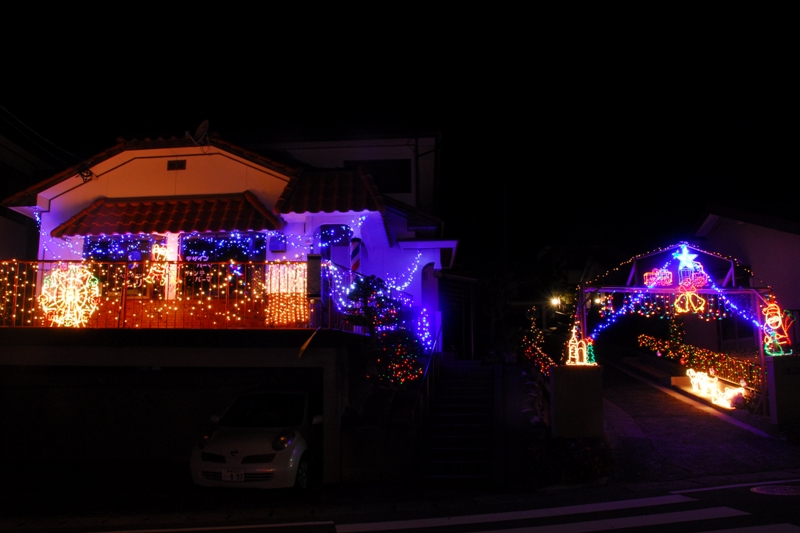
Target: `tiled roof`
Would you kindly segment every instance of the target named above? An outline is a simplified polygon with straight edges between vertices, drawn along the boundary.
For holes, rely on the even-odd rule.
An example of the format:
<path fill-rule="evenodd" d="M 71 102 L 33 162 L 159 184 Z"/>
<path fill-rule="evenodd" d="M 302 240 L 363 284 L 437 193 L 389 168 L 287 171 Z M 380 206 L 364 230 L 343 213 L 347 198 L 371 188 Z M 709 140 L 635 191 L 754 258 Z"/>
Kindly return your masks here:
<path fill-rule="evenodd" d="M 362 211 L 385 212 L 385 204 L 370 175 L 361 169 L 357 171 L 339 170 L 305 170 L 291 179 L 273 208 L 274 214 L 335 212 Z"/>
<path fill-rule="evenodd" d="M 177 149 L 197 146 L 195 142 L 188 136 L 184 138 L 129 140 L 118 139 L 116 145 L 91 157 L 78 166 L 66 169 L 7 198 L 0 199 L 0 203 L 8 207 L 36 205 L 37 194 L 68 179 L 76 177 L 81 171 L 85 171 L 100 163 L 126 151 L 170 148 Z M 210 134 L 203 145 L 223 150 L 261 166 L 275 171 L 286 176 L 294 176 L 301 167 L 299 163 L 292 164 L 277 161 L 235 145 Z"/>
<path fill-rule="evenodd" d="M 250 191 L 238 194 L 174 197 L 111 199 L 100 199 L 50 232 L 53 237 L 85 235 L 172 233 L 233 231 L 255 231 L 281 229 L 283 223 L 265 207 Z"/>

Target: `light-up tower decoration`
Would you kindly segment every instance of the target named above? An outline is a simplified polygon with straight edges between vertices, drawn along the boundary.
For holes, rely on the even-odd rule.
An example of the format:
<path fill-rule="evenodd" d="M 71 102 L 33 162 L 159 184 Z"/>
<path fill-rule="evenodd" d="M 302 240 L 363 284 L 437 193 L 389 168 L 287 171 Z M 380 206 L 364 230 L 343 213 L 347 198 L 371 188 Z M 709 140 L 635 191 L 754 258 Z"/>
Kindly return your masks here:
<path fill-rule="evenodd" d="M 738 286 L 736 281 L 735 260 L 695 248 L 687 243 L 678 244 L 630 259 L 630 272 L 624 285 L 600 285 L 611 272 L 581 287 L 572 336 L 567 344 L 568 364 L 584 364 L 582 356 L 601 332 L 622 317 L 632 314 L 669 319 L 693 315 L 707 322 L 735 315 L 751 324 L 761 339 L 758 347 L 761 370 L 765 368 L 765 357 L 793 355 L 789 331 L 794 319 L 789 312 L 781 309 L 769 288 L 750 288 Z M 697 391 L 715 389 L 708 397 L 716 403 L 730 407 L 730 400 L 749 386 L 766 390 L 765 372 L 755 373 L 758 383 L 748 383 L 733 376 L 724 375 L 724 370 L 741 366 L 717 363 L 718 368 L 690 368 L 693 386 Z M 689 353 L 700 354 L 707 360 L 707 350 L 693 349 Z M 724 379 L 737 386 L 719 388 Z M 681 356 L 681 364 L 691 364 L 687 357 Z M 714 354 L 718 361 L 727 355 Z M 625 272 L 616 268 L 613 272 Z M 589 312 L 596 305 L 593 313 Z"/>

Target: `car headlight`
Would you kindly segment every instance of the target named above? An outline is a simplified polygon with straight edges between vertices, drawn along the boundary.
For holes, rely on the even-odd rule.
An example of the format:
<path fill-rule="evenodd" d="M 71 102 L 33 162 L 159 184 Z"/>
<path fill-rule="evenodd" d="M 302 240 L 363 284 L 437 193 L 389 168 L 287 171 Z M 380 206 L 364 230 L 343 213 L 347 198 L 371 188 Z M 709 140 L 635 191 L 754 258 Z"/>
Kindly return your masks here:
<path fill-rule="evenodd" d="M 295 432 L 291 430 L 286 430 L 277 436 L 272 443 L 273 449 L 277 451 L 283 450 L 291 444 L 295 438 Z"/>

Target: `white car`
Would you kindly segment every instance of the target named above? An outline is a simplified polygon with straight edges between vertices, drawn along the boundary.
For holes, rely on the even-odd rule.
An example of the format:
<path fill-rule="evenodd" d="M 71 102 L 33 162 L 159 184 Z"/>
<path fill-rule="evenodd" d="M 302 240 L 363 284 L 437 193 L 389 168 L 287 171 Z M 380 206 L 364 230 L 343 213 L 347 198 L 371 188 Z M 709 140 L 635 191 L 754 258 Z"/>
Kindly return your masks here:
<path fill-rule="evenodd" d="M 313 431 L 315 437 L 319 436 L 322 419 L 321 415 L 310 417 L 309 395 L 302 392 L 285 392 L 261 391 L 245 394 L 236 399 L 221 417 L 212 417 L 213 427 L 204 434 L 192 452 L 190 466 L 192 480 L 197 485 L 209 487 L 254 488 L 293 488 L 304 491 L 309 485 L 314 451 L 307 440 Z"/>

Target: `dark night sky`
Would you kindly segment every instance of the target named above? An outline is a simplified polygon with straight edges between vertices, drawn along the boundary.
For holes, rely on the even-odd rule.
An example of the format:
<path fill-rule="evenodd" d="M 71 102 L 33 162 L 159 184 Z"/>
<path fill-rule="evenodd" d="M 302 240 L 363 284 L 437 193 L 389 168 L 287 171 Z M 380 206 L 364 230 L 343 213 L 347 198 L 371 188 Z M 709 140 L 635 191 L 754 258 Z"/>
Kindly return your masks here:
<path fill-rule="evenodd" d="M 634 254 L 686 237 L 708 201 L 737 199 L 753 205 L 774 204 L 780 206 L 798 193 L 797 133 L 800 115 L 782 81 L 763 77 L 756 91 L 744 71 L 653 66 L 622 62 L 612 66 L 599 61 L 520 69 L 488 62 L 478 68 L 466 61 L 449 64 L 442 59 L 418 78 L 391 70 L 338 78 L 334 87 L 323 78 L 308 76 L 264 85 L 232 84 L 223 78 L 157 90 L 140 81 L 137 85 L 84 84 L 33 99 L 24 85 L 0 98 L 0 120 L 11 115 L 63 149 L 84 157 L 115 144 L 116 137 L 182 136 L 208 118 L 212 130 L 234 143 L 258 132 L 276 138 L 323 137 L 342 133 L 361 136 L 438 131 L 442 133 L 441 217 L 445 218 L 450 236 L 462 238 L 464 257 L 477 256 L 481 250 L 507 247 L 512 258 L 525 258 L 542 244 L 576 243 L 621 245 Z M 509 231 L 498 232 L 504 221 Z"/>

